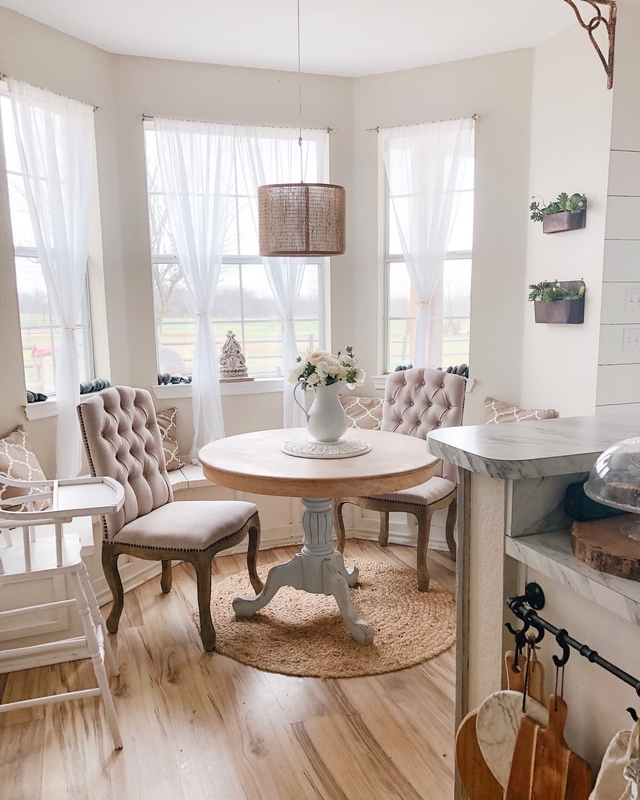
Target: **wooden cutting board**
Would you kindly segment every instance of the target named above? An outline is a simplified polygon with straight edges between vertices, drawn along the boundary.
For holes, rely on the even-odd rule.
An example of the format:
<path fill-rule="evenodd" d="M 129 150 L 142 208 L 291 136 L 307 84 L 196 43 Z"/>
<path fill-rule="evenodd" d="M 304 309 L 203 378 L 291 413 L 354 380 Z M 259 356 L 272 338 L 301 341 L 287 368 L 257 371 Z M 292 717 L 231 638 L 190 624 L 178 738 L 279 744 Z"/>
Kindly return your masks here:
<path fill-rule="evenodd" d="M 567 715 L 567 706 L 561 698 L 551 695 L 548 702 L 549 724 L 543 728 L 526 718 L 522 719 L 518 730 L 510 774 L 503 800 L 588 800 L 593 786 L 593 776 L 589 764 L 569 750 L 564 739 L 564 731 Z"/>
<path fill-rule="evenodd" d="M 470 800 L 503 800 L 503 787 L 496 779 L 486 763 L 479 746 L 476 732 L 477 710 L 469 713 L 459 726 L 456 738 L 456 763 L 463 786 Z M 521 654 L 518 663 L 519 671 L 513 671 L 515 653 L 510 651 L 505 654 L 506 675 L 508 688 L 515 691 L 523 691 L 526 660 Z M 537 666 L 531 671 L 528 683 L 528 693 L 539 701 L 543 695 L 544 672 L 541 664 L 535 662 Z"/>
<path fill-rule="evenodd" d="M 507 683 L 507 688 L 514 691 L 523 692 L 526 672 L 526 658 L 521 654 L 519 655 L 517 671 L 514 671 L 515 652 L 509 650 L 505 655 L 505 664 Z M 541 662 L 532 660 L 529 666 L 529 675 L 527 681 L 527 691 L 528 695 L 540 703 L 544 703 L 545 692 L 544 691 L 544 668 Z"/>
<path fill-rule="evenodd" d="M 460 724 L 456 737 L 456 763 L 461 780 L 469 800 L 503 800 L 503 787 L 498 782 L 486 764 L 479 747 L 476 731 L 476 724 L 477 710 L 469 713 Z"/>

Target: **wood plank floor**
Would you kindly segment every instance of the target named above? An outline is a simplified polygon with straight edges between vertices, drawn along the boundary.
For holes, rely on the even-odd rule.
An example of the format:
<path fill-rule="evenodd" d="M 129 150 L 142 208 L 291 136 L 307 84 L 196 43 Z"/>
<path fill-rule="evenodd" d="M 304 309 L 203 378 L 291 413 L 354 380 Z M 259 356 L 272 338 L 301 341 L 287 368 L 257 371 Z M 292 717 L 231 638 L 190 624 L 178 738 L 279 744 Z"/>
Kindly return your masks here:
<path fill-rule="evenodd" d="M 190 614 L 195 604 L 195 579 L 190 567 L 175 567 L 172 593 L 163 596 L 157 578 L 127 594 L 119 633 L 113 638 L 122 674 L 111 683 L 125 746 L 114 752 L 100 701 L 95 698 L 0 714 L 0 797 L 4 800 L 272 800 L 448 800 L 453 797 L 454 739 L 454 648 L 417 667 L 380 676 L 334 680 L 297 678 L 260 672 L 219 655 L 204 653 Z M 20 672 L 0 678 L 0 698 L 8 702 L 60 690 L 70 691 L 95 685 L 90 662 L 83 661 Z M 346 555 L 414 566 L 415 549 L 398 546 L 383 547 L 363 540 L 348 540 Z M 446 555 L 430 551 L 431 576 L 453 594 L 455 566 Z M 214 581 L 245 568 L 242 556 L 225 556 L 214 559 Z M 279 563 L 293 556 L 297 548 L 282 548 L 261 553 L 261 563 Z"/>

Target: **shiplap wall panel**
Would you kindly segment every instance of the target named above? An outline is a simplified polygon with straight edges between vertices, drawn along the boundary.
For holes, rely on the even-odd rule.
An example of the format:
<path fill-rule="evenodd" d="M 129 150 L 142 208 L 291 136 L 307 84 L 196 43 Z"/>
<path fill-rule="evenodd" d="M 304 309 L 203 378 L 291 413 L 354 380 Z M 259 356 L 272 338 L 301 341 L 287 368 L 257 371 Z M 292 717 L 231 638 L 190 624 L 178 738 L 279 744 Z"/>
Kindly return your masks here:
<path fill-rule="evenodd" d="M 640 402 L 640 363 L 630 365 L 604 365 L 598 367 L 598 379 L 596 401 L 596 406 L 632 403 Z"/>
<path fill-rule="evenodd" d="M 640 240 L 605 240 L 603 281 L 608 282 L 625 282 L 640 281 Z"/>
<path fill-rule="evenodd" d="M 640 324 L 638 325 L 602 325 L 600 333 L 599 365 L 632 364 L 640 363 L 640 349 L 636 350 L 629 349 L 629 337 L 633 341 L 637 337 L 640 341 Z"/>
<path fill-rule="evenodd" d="M 628 151 L 611 151 L 610 156 L 610 165 L 608 191 L 609 196 L 630 196 L 637 197 L 639 193 L 638 188 L 640 185 L 640 152 Z"/>
<path fill-rule="evenodd" d="M 606 239 L 640 239 L 640 197 L 617 197 L 609 196 L 608 201 L 605 235 Z"/>
<path fill-rule="evenodd" d="M 634 298 L 627 293 L 632 292 L 636 293 L 640 291 L 640 282 L 635 283 L 607 283 L 603 284 L 602 292 L 601 325 L 640 324 L 640 303 L 632 302 Z"/>

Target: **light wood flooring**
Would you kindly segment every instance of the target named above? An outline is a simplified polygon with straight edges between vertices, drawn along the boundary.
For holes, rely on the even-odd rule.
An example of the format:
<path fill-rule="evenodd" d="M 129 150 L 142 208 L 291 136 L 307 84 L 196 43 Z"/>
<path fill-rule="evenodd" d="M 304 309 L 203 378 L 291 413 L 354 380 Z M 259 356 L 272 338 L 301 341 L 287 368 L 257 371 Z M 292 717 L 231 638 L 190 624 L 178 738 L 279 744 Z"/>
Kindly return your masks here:
<path fill-rule="evenodd" d="M 127 594 L 119 633 L 114 637 L 121 674 L 111 682 L 125 749 L 114 752 L 99 699 L 60 703 L 0 715 L 0 799 L 5 800 L 286 800 L 448 800 L 453 796 L 454 750 L 454 648 L 417 667 L 379 676 L 334 680 L 298 678 L 260 672 L 219 655 L 204 653 L 191 614 L 195 601 L 195 578 L 189 566 L 174 567 L 173 590 L 163 596 L 158 577 Z M 7 702 L 60 690 L 74 690 L 94 685 L 90 662 L 85 661 L 35 669 L 0 677 L 0 697 Z M 415 549 L 398 546 L 381 547 L 370 541 L 348 540 L 347 555 L 414 566 Z M 455 566 L 446 555 L 430 551 L 431 576 L 453 594 Z M 214 559 L 215 580 L 244 568 L 243 556 L 222 556 Z M 262 552 L 261 563 L 281 563 L 298 551 L 295 547 Z"/>

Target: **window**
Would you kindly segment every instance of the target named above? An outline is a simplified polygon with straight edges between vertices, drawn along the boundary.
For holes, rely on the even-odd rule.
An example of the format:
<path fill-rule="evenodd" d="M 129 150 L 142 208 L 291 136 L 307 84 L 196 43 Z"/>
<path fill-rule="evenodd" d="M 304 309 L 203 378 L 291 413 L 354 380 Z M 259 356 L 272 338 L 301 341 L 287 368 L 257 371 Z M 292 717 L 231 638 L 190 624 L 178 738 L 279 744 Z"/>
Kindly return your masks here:
<path fill-rule="evenodd" d="M 249 375 L 256 378 L 282 376 L 282 325 L 260 256 L 246 188 L 241 172 L 235 162 L 222 269 L 211 318 L 218 346 L 224 341 L 227 331 L 233 330 L 245 353 Z M 190 375 L 192 370 L 196 328 L 195 309 L 184 279 L 169 227 L 167 209 L 161 182 L 154 132 L 149 128 L 145 132 L 154 300 L 159 373 Z M 318 259 L 307 263 L 295 320 L 296 335 L 299 351 L 322 346 L 323 261 Z"/>
<path fill-rule="evenodd" d="M 470 310 L 473 221 L 473 154 L 467 158 L 458 196 L 458 206 L 448 250 L 445 259 L 443 276 L 430 303 L 429 367 L 445 367 L 469 363 L 470 333 Z M 393 372 L 398 365 L 407 365 L 412 359 L 418 299 L 412 287 L 403 255 L 398 227 L 391 200 L 389 180 L 385 184 L 385 221 L 386 225 L 384 266 L 385 272 L 385 344 L 385 372 Z M 401 203 L 406 198 L 396 193 L 394 202 Z"/>
<path fill-rule="evenodd" d="M 33 229 L 29 213 L 14 128 L 10 97 L 2 94 L 0 101 L 9 194 L 9 199 L 15 258 L 25 380 L 27 390 L 52 395 L 55 391 L 54 383 L 60 326 L 49 304 L 47 289 L 38 257 Z M 80 381 L 90 380 L 93 376 L 93 362 L 87 284 L 87 289 L 81 323 L 75 334 L 75 340 L 80 358 Z"/>

